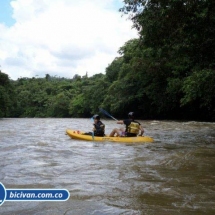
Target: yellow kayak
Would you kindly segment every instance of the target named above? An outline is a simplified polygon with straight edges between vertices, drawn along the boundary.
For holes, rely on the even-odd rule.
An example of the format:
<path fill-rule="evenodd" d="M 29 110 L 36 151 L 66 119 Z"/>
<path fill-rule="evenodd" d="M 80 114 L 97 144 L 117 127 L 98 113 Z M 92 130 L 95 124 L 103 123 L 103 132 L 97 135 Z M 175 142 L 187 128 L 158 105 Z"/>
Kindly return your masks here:
<path fill-rule="evenodd" d="M 127 137 L 113 137 L 107 136 L 101 137 L 88 135 L 84 135 L 85 132 L 77 130 L 75 130 L 67 129 L 66 132 L 72 139 L 75 139 L 89 141 L 106 141 L 115 142 L 132 143 L 138 143 L 143 142 L 141 143 L 148 142 L 152 142 L 154 141 L 153 138 L 152 138 L 148 136 Z"/>

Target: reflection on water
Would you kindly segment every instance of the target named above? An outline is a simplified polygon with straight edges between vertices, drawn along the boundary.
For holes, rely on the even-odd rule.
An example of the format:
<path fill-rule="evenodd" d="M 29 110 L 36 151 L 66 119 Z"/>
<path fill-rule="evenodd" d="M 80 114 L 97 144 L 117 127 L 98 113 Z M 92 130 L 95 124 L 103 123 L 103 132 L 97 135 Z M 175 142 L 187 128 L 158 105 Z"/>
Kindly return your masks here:
<path fill-rule="evenodd" d="M 64 132 L 68 128 L 90 131 L 93 123 L 87 119 L 0 119 L 0 181 L 8 188 L 53 188 L 68 189 L 70 193 L 70 199 L 65 202 L 5 202 L 0 209 L 2 214 L 102 214 L 163 214 L 167 215 L 178 214 L 214 214 L 215 210 L 215 123 L 160 121 L 142 121 L 147 136 L 151 136 L 155 139 L 155 143 L 141 144 L 120 144 L 109 142 L 89 142 L 70 139 Z M 106 125 L 106 133 L 110 133 L 113 128 L 117 126 L 113 120 L 103 121 Z"/>

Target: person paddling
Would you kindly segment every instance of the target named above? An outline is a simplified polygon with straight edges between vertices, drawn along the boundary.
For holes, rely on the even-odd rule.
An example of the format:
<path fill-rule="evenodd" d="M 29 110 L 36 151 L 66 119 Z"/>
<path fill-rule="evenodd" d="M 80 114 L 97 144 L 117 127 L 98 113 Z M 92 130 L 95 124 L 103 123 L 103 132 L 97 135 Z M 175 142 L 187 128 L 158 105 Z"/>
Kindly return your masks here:
<path fill-rule="evenodd" d="M 88 135 L 101 136 L 105 136 L 105 124 L 100 121 L 100 116 L 96 114 L 96 115 L 93 116 L 94 124 L 93 123 L 94 128 L 93 126 L 93 132 L 95 133 L 90 132 L 86 133 L 83 134 Z"/>
<path fill-rule="evenodd" d="M 128 115 L 128 119 L 117 121 L 117 124 L 123 124 L 127 127 L 125 129 L 123 128 L 118 129 L 116 128 L 113 129 L 109 136 L 111 137 L 116 136 L 134 137 L 138 135 L 140 130 L 140 135 L 138 136 L 142 136 L 144 132 L 144 130 L 140 123 L 139 122 L 134 120 L 134 112 L 129 112 Z"/>

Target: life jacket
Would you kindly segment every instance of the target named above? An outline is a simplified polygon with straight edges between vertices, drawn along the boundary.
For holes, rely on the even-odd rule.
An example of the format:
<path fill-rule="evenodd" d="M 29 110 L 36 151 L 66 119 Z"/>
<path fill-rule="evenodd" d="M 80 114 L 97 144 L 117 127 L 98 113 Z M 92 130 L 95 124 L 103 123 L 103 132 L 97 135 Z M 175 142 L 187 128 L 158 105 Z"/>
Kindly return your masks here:
<path fill-rule="evenodd" d="M 128 133 L 137 134 L 139 133 L 139 127 L 140 129 L 139 123 L 138 123 L 134 121 L 133 121 L 129 124 L 131 125 L 128 125 L 127 133 L 128 131 Z"/>
<path fill-rule="evenodd" d="M 100 121 L 99 120 L 97 124 L 94 124 L 94 126 L 96 130 L 94 132 L 95 135 L 102 135 L 103 136 L 104 135 L 105 125 Z M 102 125 L 104 126 L 101 126 Z"/>

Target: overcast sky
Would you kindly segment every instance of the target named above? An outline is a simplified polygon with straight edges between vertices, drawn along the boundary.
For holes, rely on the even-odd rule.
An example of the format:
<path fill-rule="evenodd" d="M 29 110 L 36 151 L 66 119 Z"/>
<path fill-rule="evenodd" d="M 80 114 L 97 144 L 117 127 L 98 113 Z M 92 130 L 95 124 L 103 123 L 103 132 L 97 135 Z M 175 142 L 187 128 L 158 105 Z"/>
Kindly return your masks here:
<path fill-rule="evenodd" d="M 137 31 L 131 28 L 132 24 L 127 17 L 122 15 L 118 10 L 123 5 L 122 0 L 12 0 L 1 0 L 0 5 L 0 63 L 2 72 L 7 73 L 11 79 L 16 79 L 20 77 L 34 77 L 37 75 L 43 78 L 47 73 L 53 76 L 72 78 L 75 74 L 84 75 L 88 72 L 88 76 L 98 73 L 105 73 L 105 69 L 118 55 L 117 51 L 127 40 L 137 37 Z"/>

